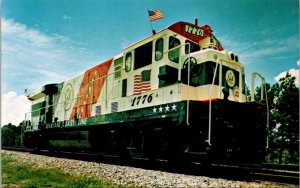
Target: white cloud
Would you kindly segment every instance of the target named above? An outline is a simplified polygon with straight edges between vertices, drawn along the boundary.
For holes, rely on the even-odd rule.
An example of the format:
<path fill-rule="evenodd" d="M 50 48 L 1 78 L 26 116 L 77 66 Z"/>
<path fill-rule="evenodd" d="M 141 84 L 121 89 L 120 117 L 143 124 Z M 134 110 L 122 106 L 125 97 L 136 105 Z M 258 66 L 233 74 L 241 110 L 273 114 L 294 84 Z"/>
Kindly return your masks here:
<path fill-rule="evenodd" d="M 243 64 L 248 64 L 252 62 L 273 56 L 279 57 L 280 55 L 284 55 L 292 49 L 294 49 L 296 44 L 298 43 L 298 35 L 294 35 L 287 38 L 284 38 L 275 40 L 268 38 L 264 40 L 260 40 L 249 42 L 248 40 L 247 42 L 243 41 L 236 41 L 238 40 L 232 38 L 232 36 L 223 36 L 219 37 L 221 42 L 223 46 L 234 52 L 238 53 Z"/>
<path fill-rule="evenodd" d="M 2 27 L 2 31 L 3 35 L 9 34 L 12 35 L 16 36 L 21 39 L 31 41 L 29 42 L 38 43 L 47 43 L 51 42 L 51 37 L 48 36 L 35 29 L 30 29 L 26 27 L 26 25 L 21 24 L 13 21 L 13 20 L 2 19 L 1 21 L 2 21 L 1 25 Z"/>
<path fill-rule="evenodd" d="M 1 36 L 2 41 L 1 74 L 1 114 L 0 114 L 2 126 L 9 123 L 17 125 L 25 119 L 25 113 L 30 111 L 31 103 L 23 93 L 26 87 L 29 92 L 30 92 L 40 88 L 45 84 L 54 83 L 59 83 L 70 77 L 82 72 L 96 63 L 94 54 L 92 54 L 86 49 L 84 45 L 70 39 L 70 38 L 56 34 L 47 34 L 37 29 L 28 27 L 24 24 L 16 22 L 2 17 L 1 20 L 2 31 Z"/>
<path fill-rule="evenodd" d="M 67 37 L 56 34 L 47 34 L 39 30 L 31 28 L 23 24 L 1 17 L 2 25 L 2 85 L 4 85 L 3 92 L 14 91 L 20 94 L 26 88 L 30 91 L 40 88 L 43 84 L 52 83 L 58 83 L 63 81 L 67 78 L 82 72 L 97 63 L 96 56 L 89 51 L 83 44 L 74 41 Z"/>
<path fill-rule="evenodd" d="M 66 75 L 51 71 L 47 70 L 39 69 L 41 70 L 37 70 L 36 72 L 43 75 L 45 77 L 53 78 L 52 79 L 55 83 L 55 80 L 60 80 L 62 81 L 67 79 L 68 77 Z"/>
<path fill-rule="evenodd" d="M 266 56 L 276 54 L 280 54 L 280 53 L 288 51 L 290 48 L 287 46 L 281 46 L 283 47 L 272 48 L 274 47 L 258 48 L 254 50 L 249 50 L 247 54 L 246 52 L 244 55 L 245 58 L 253 58 L 253 57 L 257 58 L 262 56 Z"/>
<path fill-rule="evenodd" d="M 297 61 L 298 69 L 293 69 L 295 68 L 288 70 L 290 71 L 285 71 L 280 73 L 279 75 L 274 78 L 278 83 L 279 79 L 285 77 L 287 72 L 288 72 L 292 75 L 290 76 L 294 76 L 296 77 L 295 81 L 295 84 L 298 88 L 299 86 L 299 80 L 300 82 L 299 77 L 299 73 L 300 75 L 299 68 L 299 60 Z"/>
<path fill-rule="evenodd" d="M 31 108 L 31 103 L 27 98 L 25 95 L 17 95 L 17 93 L 12 91 L 9 92 L 1 95 L 1 126 L 11 123 L 16 126 L 25 119 L 25 113 L 29 112 Z"/>

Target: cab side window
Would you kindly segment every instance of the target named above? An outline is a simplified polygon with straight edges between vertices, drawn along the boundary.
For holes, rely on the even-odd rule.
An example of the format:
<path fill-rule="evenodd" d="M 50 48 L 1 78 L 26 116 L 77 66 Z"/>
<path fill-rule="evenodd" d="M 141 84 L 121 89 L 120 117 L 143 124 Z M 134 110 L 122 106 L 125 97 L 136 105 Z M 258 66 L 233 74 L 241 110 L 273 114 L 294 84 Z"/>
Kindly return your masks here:
<path fill-rule="evenodd" d="M 168 57 L 169 55 L 169 60 L 174 61 L 172 62 L 178 63 L 179 57 L 179 52 L 180 48 L 175 48 L 177 49 L 174 49 L 170 51 L 169 52 Z M 169 39 L 169 50 L 175 47 L 180 46 L 180 40 L 172 36 L 170 36 Z"/>
<path fill-rule="evenodd" d="M 151 41 L 135 49 L 134 58 L 134 70 L 141 68 L 148 65 L 152 63 L 152 41 Z"/>
<path fill-rule="evenodd" d="M 131 70 L 132 62 L 132 53 L 130 52 L 126 54 L 125 59 L 125 71 L 128 72 Z"/>
<path fill-rule="evenodd" d="M 163 38 L 161 38 L 157 40 L 155 44 L 155 60 L 158 61 L 162 59 L 163 55 Z"/>
<path fill-rule="evenodd" d="M 121 70 L 123 66 L 122 63 L 123 65 L 123 57 L 119 57 L 121 58 L 116 59 L 114 62 L 115 73 L 114 74 L 115 79 L 119 79 L 121 76 Z"/>
<path fill-rule="evenodd" d="M 200 51 L 200 45 L 199 45 L 188 40 L 186 40 L 185 43 L 186 44 L 185 47 L 185 54 L 192 53 L 198 51 Z"/>

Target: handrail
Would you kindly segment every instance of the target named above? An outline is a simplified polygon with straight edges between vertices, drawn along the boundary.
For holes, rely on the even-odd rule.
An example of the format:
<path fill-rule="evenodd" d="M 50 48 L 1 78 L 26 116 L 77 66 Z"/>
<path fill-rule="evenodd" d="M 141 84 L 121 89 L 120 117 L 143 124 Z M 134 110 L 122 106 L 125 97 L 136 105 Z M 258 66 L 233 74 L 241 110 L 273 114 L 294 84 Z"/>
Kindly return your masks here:
<path fill-rule="evenodd" d="M 179 58 L 178 67 L 179 67 L 178 70 L 178 82 L 182 81 L 181 80 L 181 60 L 180 56 L 181 57 L 179 53 Z M 183 44 L 172 48 L 163 52 L 165 54 L 169 52 L 173 51 L 186 45 L 191 45 L 188 43 L 184 44 Z M 187 54 L 190 55 L 190 54 L 191 53 Z M 190 47 L 189 48 L 190 50 Z M 180 54 L 180 51 L 179 52 Z"/>
<path fill-rule="evenodd" d="M 213 79 L 210 90 L 209 99 L 209 122 L 208 137 L 208 143 L 211 147 L 211 101 L 212 89 L 214 85 L 216 75 L 218 67 L 219 63 L 220 64 L 219 79 L 220 77 L 220 74 L 222 74 L 221 67 L 222 69 L 222 62 L 218 57 L 217 62 L 217 63 L 214 74 Z M 222 82 L 220 78 L 219 80 L 219 86 Z M 220 89 L 220 86 L 219 87 Z"/>
<path fill-rule="evenodd" d="M 26 114 L 30 114 L 31 112 L 31 114 L 36 111 L 38 111 L 44 109 L 45 109 L 45 113 L 46 113 L 46 109 L 53 106 L 58 105 L 60 105 L 68 101 L 73 101 L 82 97 L 84 97 L 84 93 L 83 95 L 79 96 L 69 99 L 64 100 L 60 102 L 54 103 L 52 105 L 48 105 L 44 107 L 39 108 L 26 113 L 25 114 L 25 122 L 27 118 L 26 119 Z M 119 71 L 121 71 L 125 69 L 124 67 L 116 71 L 114 71 L 111 73 L 103 75 L 93 80 L 90 80 L 88 86 L 88 87 L 94 82 L 98 80 L 103 79 L 112 75 Z M 83 106 L 90 105 L 92 104 L 87 104 L 85 105 L 80 105 Z"/>
<path fill-rule="evenodd" d="M 202 51 L 203 50 L 208 49 L 215 49 L 216 51 L 217 47 L 215 44 L 211 43 L 208 44 L 204 45 L 201 46 Z"/>
<path fill-rule="evenodd" d="M 188 65 L 188 76 L 187 74 L 188 78 L 188 87 L 190 84 L 190 64 L 191 60 L 190 55 L 190 43 L 187 43 L 188 47 L 188 60 L 189 58 Z M 189 125 L 190 125 L 189 120 L 189 86 L 187 90 L 188 90 L 187 108 L 186 119 L 186 124 Z M 181 71 L 181 67 L 180 65 L 180 69 Z"/>
<path fill-rule="evenodd" d="M 176 49 L 180 49 L 182 47 L 188 45 L 189 49 L 187 56 L 189 59 L 190 57 L 190 43 L 187 43 L 180 45 L 172 48 L 168 50 L 164 51 L 164 53 L 168 53 L 168 52 L 176 50 Z M 178 57 L 179 55 L 178 66 L 178 84 L 181 80 L 181 70 L 182 66 L 180 53 L 182 52 L 179 50 L 179 54 Z M 187 102 L 187 107 L 186 120 L 186 124 L 189 125 L 190 125 L 189 120 L 189 98 L 188 96 Z M 190 60 L 188 63 L 188 76 L 187 83 L 189 87 L 190 84 Z M 188 95 L 189 95 L 189 88 L 186 90 L 188 91 Z"/>
<path fill-rule="evenodd" d="M 60 105 L 63 104 L 68 101 L 73 101 L 84 96 L 85 95 L 80 95 L 82 96 L 73 97 L 75 98 L 65 100 L 55 103 L 51 104 L 53 105 L 48 105 L 44 107 L 39 108 L 27 113 L 25 113 L 25 117 L 27 116 L 26 114 L 32 114 L 33 112 L 48 108 L 56 105 Z M 103 75 L 95 79 L 89 81 L 88 87 L 91 87 L 91 92 L 93 92 L 93 83 L 98 80 L 103 79 L 115 74 L 117 72 L 124 70 L 125 68 L 121 66 L 121 69 L 112 72 L 108 74 Z M 181 55 L 181 50 L 179 50 L 178 59 L 178 82 L 182 81 L 181 80 L 181 75 L 182 59 L 180 53 Z M 187 43 L 175 47 L 165 51 L 162 53 L 167 53 L 174 50 L 182 48 L 184 46 L 188 45 L 189 47 L 189 52 L 187 53 L 187 57 L 190 58 L 190 45 L 191 44 Z M 187 106 L 186 121 L 187 125 L 190 125 L 189 120 L 189 99 L 187 99 Z M 190 85 L 190 60 L 188 63 L 188 80 L 187 78 L 188 83 L 186 84 Z M 105 103 L 107 105 L 108 98 L 107 91 L 107 81 L 105 85 L 106 90 Z M 89 105 L 91 109 L 92 101 L 92 95 L 89 100 L 90 100 L 90 103 L 85 105 Z M 189 93 L 189 88 L 188 91 Z M 45 112 L 46 114 L 46 109 Z M 26 117 L 25 120 L 27 119 Z"/>
<path fill-rule="evenodd" d="M 262 81 L 262 87 L 264 87 L 263 83 L 264 85 L 265 83 L 265 78 L 259 73 L 254 71 L 253 73 L 252 71 L 252 76 L 251 91 L 251 100 L 252 102 L 255 101 L 254 96 L 254 91 L 255 79 L 256 75 L 260 77 Z M 260 101 L 264 100 L 263 99 L 263 92 L 264 92 L 262 88 L 261 90 L 261 99 Z"/>
<path fill-rule="evenodd" d="M 251 92 L 251 102 L 254 102 L 255 101 L 254 96 L 254 91 L 255 79 L 256 75 L 260 77 L 262 81 L 261 92 L 261 97 L 260 101 L 264 100 L 263 99 L 263 92 L 265 92 L 266 101 L 267 115 L 267 131 L 269 131 L 269 107 L 268 103 L 267 90 L 266 86 L 265 79 L 260 73 L 254 71 L 252 74 Z M 267 137 L 266 150 L 269 146 L 269 136 L 267 133 Z"/>

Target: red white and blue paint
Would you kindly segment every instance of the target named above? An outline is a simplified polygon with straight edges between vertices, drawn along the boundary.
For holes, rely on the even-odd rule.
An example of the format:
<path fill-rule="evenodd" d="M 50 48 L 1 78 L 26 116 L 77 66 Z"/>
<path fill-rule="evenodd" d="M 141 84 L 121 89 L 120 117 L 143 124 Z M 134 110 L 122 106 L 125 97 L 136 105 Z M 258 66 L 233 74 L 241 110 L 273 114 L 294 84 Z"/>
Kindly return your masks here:
<path fill-rule="evenodd" d="M 224 150 L 232 151 L 233 144 L 232 140 L 241 139 L 240 143 L 247 146 L 249 136 L 245 136 L 239 124 L 245 124 L 245 130 L 262 133 L 260 138 L 255 142 L 259 145 L 252 150 L 261 150 L 265 138 L 264 134 L 265 124 L 262 118 L 265 114 L 257 104 L 246 102 L 244 66 L 236 54 L 224 49 L 219 41 L 213 34 L 211 27 L 207 25 L 201 26 L 185 22 L 178 22 L 124 49 L 123 53 L 116 56 L 91 68 L 83 73 L 61 83 L 44 85 L 41 90 L 28 96 L 32 103 L 32 112 L 27 114 L 27 135 L 40 134 L 40 130 L 49 130 L 42 134 L 47 134 L 45 143 L 54 147 L 72 147 L 93 148 L 96 141 L 101 142 L 99 135 L 102 130 L 101 126 L 106 124 L 109 134 L 118 134 L 111 137 L 106 135 L 102 138 L 117 139 L 114 143 L 127 143 L 127 136 L 131 134 L 131 140 L 135 140 L 138 145 L 143 142 L 142 146 L 147 145 L 145 139 L 139 140 L 140 136 L 144 138 L 157 133 L 149 133 L 150 130 L 163 130 L 160 135 L 164 141 L 169 140 L 170 143 L 161 143 L 165 145 L 172 145 L 176 138 L 168 136 L 167 132 L 171 132 L 184 138 L 181 144 L 186 145 L 184 151 L 189 152 L 206 150 L 206 145 L 217 151 L 219 146 Z M 237 127 L 234 132 L 244 135 L 230 138 L 223 144 L 226 135 L 220 136 L 220 132 L 232 131 L 227 127 Z M 249 113 L 255 113 L 259 118 L 248 118 Z M 218 138 L 214 137 L 218 131 Z M 193 145 L 199 141 L 200 145 Z M 237 119 L 243 119 L 242 123 Z M 123 144 L 117 147 L 123 148 Z M 148 147 L 147 152 L 151 151 Z"/>

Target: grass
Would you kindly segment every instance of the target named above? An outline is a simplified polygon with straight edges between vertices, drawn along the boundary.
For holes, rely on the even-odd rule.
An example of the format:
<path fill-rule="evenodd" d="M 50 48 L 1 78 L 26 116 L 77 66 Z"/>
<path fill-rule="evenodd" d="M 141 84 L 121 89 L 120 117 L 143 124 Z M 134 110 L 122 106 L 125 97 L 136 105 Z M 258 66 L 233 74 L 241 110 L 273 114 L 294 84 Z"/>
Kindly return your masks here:
<path fill-rule="evenodd" d="M 47 188 L 51 187 L 63 188 L 67 187 L 76 188 L 89 188 L 96 187 L 94 188 L 109 187 L 123 187 L 114 184 L 108 181 L 90 177 L 73 175 L 63 172 L 58 169 L 52 168 L 40 168 L 34 167 L 29 164 L 20 164 L 14 159 L 9 156 L 2 154 L 2 187 L 13 187 L 32 188 L 47 187 Z"/>

